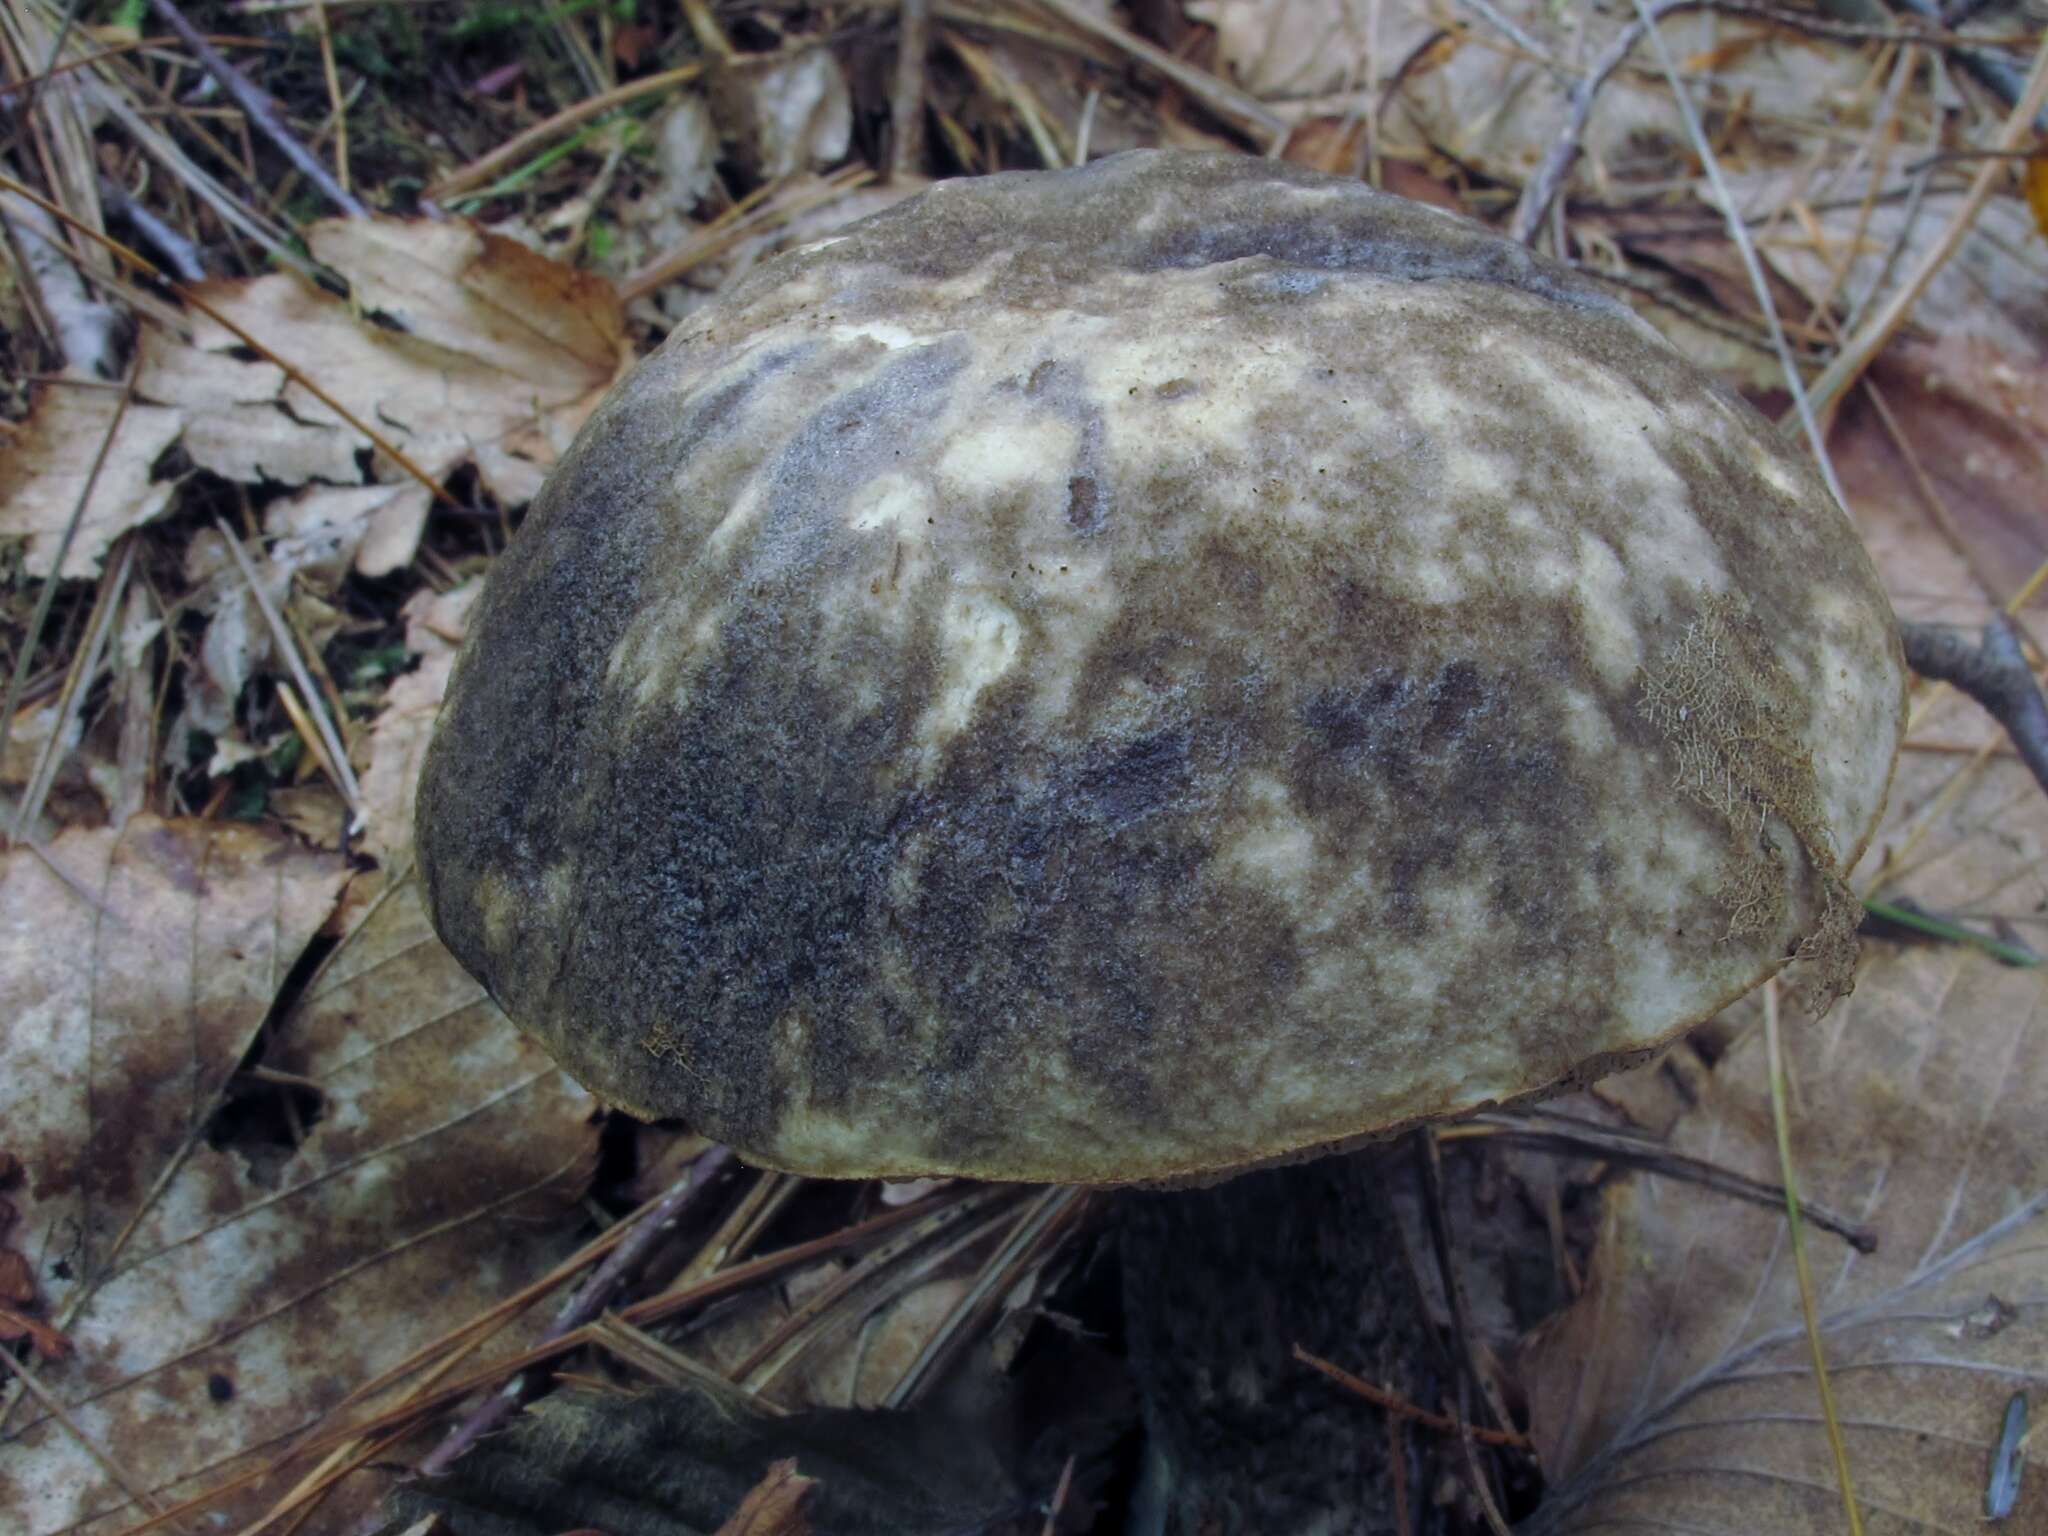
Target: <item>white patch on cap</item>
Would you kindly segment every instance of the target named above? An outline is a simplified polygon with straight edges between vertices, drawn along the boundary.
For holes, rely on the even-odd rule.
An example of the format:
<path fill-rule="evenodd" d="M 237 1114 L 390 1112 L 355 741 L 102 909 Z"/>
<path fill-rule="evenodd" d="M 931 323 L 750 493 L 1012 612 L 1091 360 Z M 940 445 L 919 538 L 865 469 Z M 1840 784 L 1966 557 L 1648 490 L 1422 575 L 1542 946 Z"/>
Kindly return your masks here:
<path fill-rule="evenodd" d="M 1226 850 L 1226 858 L 1286 893 L 1298 891 L 1304 874 L 1316 861 L 1313 831 L 1296 810 L 1286 786 L 1269 774 L 1253 773 L 1245 777 L 1246 806 L 1240 819 L 1245 830 Z"/>
<path fill-rule="evenodd" d="M 952 439 L 935 469 L 962 496 L 995 494 L 1032 480 L 1050 481 L 1056 476 L 1063 488 L 1077 447 L 1077 431 L 1071 423 L 1046 413 L 1021 420 L 1008 419 L 975 428 Z"/>
<path fill-rule="evenodd" d="M 1626 688 L 1643 662 L 1641 638 L 1629 615 L 1628 598 L 1629 578 L 1620 561 L 1605 542 L 1586 532 L 1577 537 L 1581 626 L 1592 662 L 1609 688 Z"/>
<path fill-rule="evenodd" d="M 892 529 L 899 537 L 921 540 L 926 536 L 935 501 L 929 486 L 921 481 L 901 474 L 889 473 L 878 476 L 859 487 L 849 499 L 846 509 L 847 525 L 857 531 Z"/>
<path fill-rule="evenodd" d="M 1016 665 L 1024 637 L 1021 622 L 1013 611 L 986 592 L 964 591 L 953 597 L 942 614 L 942 641 L 946 670 L 936 698 L 919 723 L 919 737 L 929 748 L 939 748 L 969 723 L 978 697 Z M 927 758 L 927 772 L 936 764 L 933 758 Z"/>
<path fill-rule="evenodd" d="M 880 320 L 870 320 L 856 323 L 833 324 L 828 334 L 833 341 L 848 343 L 867 341 L 876 343 L 889 350 L 931 345 L 935 338 L 919 336 L 904 326 Z"/>

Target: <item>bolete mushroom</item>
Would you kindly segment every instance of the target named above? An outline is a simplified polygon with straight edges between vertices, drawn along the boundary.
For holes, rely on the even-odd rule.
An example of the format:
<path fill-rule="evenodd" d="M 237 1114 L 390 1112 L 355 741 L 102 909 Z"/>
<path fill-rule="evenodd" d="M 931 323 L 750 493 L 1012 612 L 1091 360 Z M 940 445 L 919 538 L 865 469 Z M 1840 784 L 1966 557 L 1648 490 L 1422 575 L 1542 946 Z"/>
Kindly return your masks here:
<path fill-rule="evenodd" d="M 1076 1184 L 1184 1180 L 1303 1155 L 1577 1081 L 1654 1050 L 1804 952 L 1821 991 L 1843 987 L 1856 909 L 1842 880 L 1880 813 L 1902 725 L 1904 672 L 1892 614 L 1852 526 L 1799 455 L 1602 288 L 1451 216 L 1294 166 L 1234 156 L 1132 152 L 1076 170 L 952 181 L 761 267 L 682 325 L 593 416 L 490 576 L 423 772 L 417 842 L 439 933 L 505 1008 L 595 1092 L 644 1116 L 679 1116 L 764 1166 L 834 1176 L 951 1174 Z"/>

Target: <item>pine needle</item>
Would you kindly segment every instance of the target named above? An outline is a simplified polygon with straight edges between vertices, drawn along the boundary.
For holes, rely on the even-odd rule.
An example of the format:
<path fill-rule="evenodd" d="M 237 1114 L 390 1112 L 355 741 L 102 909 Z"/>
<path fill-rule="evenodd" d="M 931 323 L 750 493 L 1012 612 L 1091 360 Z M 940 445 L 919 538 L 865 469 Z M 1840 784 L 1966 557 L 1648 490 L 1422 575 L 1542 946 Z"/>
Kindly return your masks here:
<path fill-rule="evenodd" d="M 1863 1536 L 1863 1528 L 1853 1489 L 1851 1474 L 1826 1364 L 1816 1308 L 1813 1282 L 1803 1240 L 1803 1228 L 1790 1135 L 1790 1126 L 1779 1025 L 1778 983 L 1774 977 L 1765 983 L 1764 1014 L 1768 1059 L 1768 1074 L 1774 1126 L 1785 1192 L 1790 1245 L 1797 1277 L 1806 1334 L 1809 1342 L 1825 1427 L 1851 1536 Z"/>

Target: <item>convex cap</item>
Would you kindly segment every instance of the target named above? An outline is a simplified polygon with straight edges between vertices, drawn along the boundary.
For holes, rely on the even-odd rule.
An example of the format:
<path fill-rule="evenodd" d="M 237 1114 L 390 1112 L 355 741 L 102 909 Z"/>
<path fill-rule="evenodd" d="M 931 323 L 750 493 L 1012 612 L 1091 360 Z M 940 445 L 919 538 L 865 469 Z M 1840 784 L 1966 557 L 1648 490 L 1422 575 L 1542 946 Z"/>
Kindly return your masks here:
<path fill-rule="evenodd" d="M 1845 986 L 1855 909 L 1842 880 L 1879 814 L 1902 726 L 1904 670 L 1891 613 L 1859 540 L 1816 476 L 1754 413 L 1598 288 L 1458 219 L 1302 169 L 1243 157 L 1137 152 L 1071 171 L 953 181 L 761 268 L 681 326 L 593 417 L 489 578 L 423 773 L 417 841 L 440 934 L 506 1009 L 593 1090 L 643 1115 L 682 1117 L 763 1165 L 831 1176 L 954 1173 L 1037 1181 L 1171 1180 L 1291 1156 L 1596 1075 L 1709 1016 L 1806 947 L 1822 988 Z"/>

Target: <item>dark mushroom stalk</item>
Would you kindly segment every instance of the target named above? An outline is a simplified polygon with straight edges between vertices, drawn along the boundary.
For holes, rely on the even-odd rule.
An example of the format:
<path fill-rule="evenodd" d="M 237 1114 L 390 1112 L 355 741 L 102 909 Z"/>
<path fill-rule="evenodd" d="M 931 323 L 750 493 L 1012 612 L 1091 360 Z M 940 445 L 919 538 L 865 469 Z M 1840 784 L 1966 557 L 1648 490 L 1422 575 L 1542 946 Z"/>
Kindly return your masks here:
<path fill-rule="evenodd" d="M 1804 952 L 1822 993 L 1846 987 L 1855 912 L 1843 879 L 1881 809 L 1903 718 L 1903 668 L 1891 613 L 1848 520 L 1762 421 L 1601 290 L 1457 219 L 1282 163 L 1144 151 L 1068 172 L 953 181 L 762 268 L 681 327 L 600 409 L 547 487 L 483 597 L 421 783 L 418 844 L 440 933 L 514 1017 L 597 1092 L 641 1114 L 682 1117 L 765 1166 L 841 1177 L 936 1175 L 1094 1184 L 1212 1180 L 1577 1082 L 1652 1051 Z"/>

